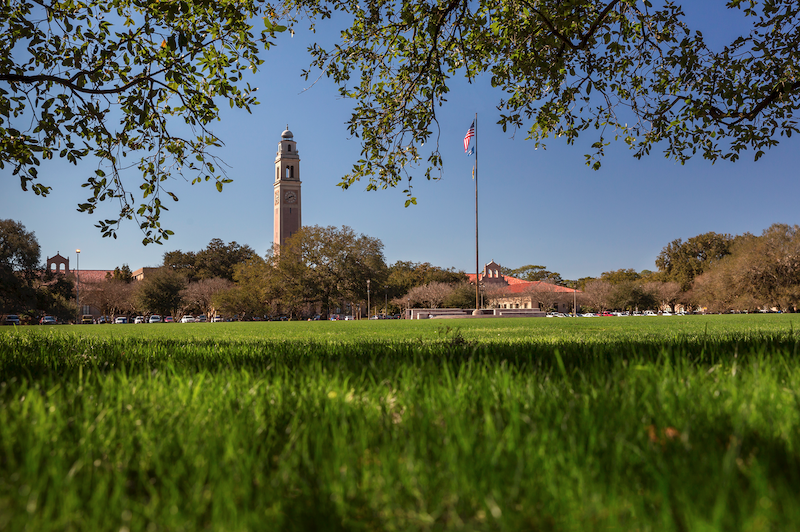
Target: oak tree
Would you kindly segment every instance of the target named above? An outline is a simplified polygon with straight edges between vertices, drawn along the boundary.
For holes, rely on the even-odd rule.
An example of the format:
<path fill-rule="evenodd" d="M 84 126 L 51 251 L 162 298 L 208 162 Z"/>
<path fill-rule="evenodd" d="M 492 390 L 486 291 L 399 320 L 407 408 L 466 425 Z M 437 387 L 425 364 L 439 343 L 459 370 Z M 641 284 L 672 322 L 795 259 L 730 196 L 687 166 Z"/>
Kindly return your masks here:
<path fill-rule="evenodd" d="M 282 303 L 294 309 L 300 309 L 311 303 L 320 303 L 323 314 L 329 314 L 335 303 L 357 303 L 367 301 L 367 280 L 371 281 L 373 291 L 385 285 L 387 271 L 383 254 L 383 244 L 379 239 L 356 233 L 348 226 L 337 228 L 333 226 L 304 226 L 290 237 L 280 249 L 280 253 L 276 258 L 278 280 Z"/>
<path fill-rule="evenodd" d="M 167 180 L 179 176 L 195 183 L 211 180 L 219 191 L 230 181 L 213 152 L 222 142 L 209 126 L 219 118 L 220 103 L 248 110 L 258 103 L 245 75 L 257 70 L 274 34 L 285 29 L 272 23 L 263 0 L 212 1 L 208 0 L 9 0 L 0 5 L 0 137 L 0 169 L 8 168 L 20 181 L 21 188 L 45 196 L 53 191 L 38 171 L 44 161 L 56 158 L 91 167 L 83 184 L 90 196 L 77 209 L 91 214 L 105 201 L 118 201 L 119 213 L 96 224 L 104 236 L 114 236 L 122 220 L 135 220 L 144 234 L 143 243 L 159 243 L 173 233 L 160 224 L 167 197 L 177 201 L 175 193 L 167 189 Z"/>
<path fill-rule="evenodd" d="M 187 284 L 185 278 L 179 274 L 167 268 L 162 267 L 155 270 L 138 283 L 136 293 L 137 307 L 148 312 L 174 316 L 182 305 L 182 293 Z"/>
<path fill-rule="evenodd" d="M 222 278 L 233 281 L 235 266 L 249 261 L 257 257 L 255 251 L 247 245 L 240 245 L 235 241 L 225 244 L 220 238 L 213 238 L 206 248 L 198 252 L 183 252 L 179 250 L 164 253 L 163 265 L 185 276 L 191 282 L 202 279 Z"/>
<path fill-rule="evenodd" d="M 24 309 L 31 308 L 35 303 L 35 290 L 33 285 L 34 281 L 40 274 L 40 247 L 33 231 L 27 231 L 22 223 L 10 219 L 0 220 L 0 313 L 7 312 L 20 312 Z"/>
<path fill-rule="evenodd" d="M 735 239 L 730 234 L 718 234 L 714 232 L 709 232 L 690 238 L 684 243 L 680 238 L 673 241 L 662 249 L 655 262 L 659 272 L 666 281 L 674 281 L 680 284 L 681 290 L 688 290 L 694 279 L 728 254 Z"/>
<path fill-rule="evenodd" d="M 444 164 L 439 149 L 439 110 L 459 77 L 471 82 L 486 75 L 496 90 L 500 124 L 504 130 L 523 130 L 538 148 L 548 138 L 562 138 L 570 144 L 587 135 L 591 144 L 586 163 L 598 169 L 605 148 L 613 139 L 626 143 L 637 158 L 661 149 L 667 157 L 683 162 L 698 153 L 708 160 L 736 160 L 744 149 L 753 149 L 755 159 L 797 130 L 796 112 L 800 103 L 800 4 L 792 0 L 728 0 L 725 7 L 739 12 L 750 31 L 717 48 L 687 21 L 680 3 L 663 0 L 284 0 L 280 6 L 291 24 L 303 17 L 349 21 L 333 47 L 311 46 L 312 61 L 306 77 L 319 72 L 335 81 L 342 97 L 354 100 L 354 108 L 347 124 L 350 134 L 362 142 L 362 156 L 339 183 L 345 189 L 362 179 L 368 180 L 367 190 L 397 186 L 421 164 L 426 178 L 434 178 Z M 417 202 L 408 185 L 406 205 Z"/>

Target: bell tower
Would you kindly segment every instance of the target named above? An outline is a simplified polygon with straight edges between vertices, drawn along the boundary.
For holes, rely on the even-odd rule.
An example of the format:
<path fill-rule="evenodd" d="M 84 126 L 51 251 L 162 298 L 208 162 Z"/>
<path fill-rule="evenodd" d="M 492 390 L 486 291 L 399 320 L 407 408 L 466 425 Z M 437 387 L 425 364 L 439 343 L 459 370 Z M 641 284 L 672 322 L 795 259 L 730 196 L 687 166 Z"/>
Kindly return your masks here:
<path fill-rule="evenodd" d="M 274 243 L 276 255 L 289 237 L 299 230 L 301 226 L 301 198 L 300 159 L 293 136 L 287 125 L 287 129 L 282 133 L 275 161 L 274 208 Z"/>

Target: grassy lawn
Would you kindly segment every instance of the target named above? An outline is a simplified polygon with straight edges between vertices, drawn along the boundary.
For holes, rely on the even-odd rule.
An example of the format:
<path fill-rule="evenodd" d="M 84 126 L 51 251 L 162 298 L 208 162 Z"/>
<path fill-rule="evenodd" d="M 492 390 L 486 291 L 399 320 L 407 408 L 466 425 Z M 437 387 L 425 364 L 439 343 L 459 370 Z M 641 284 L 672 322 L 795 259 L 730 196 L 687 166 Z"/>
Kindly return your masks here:
<path fill-rule="evenodd" d="M 800 365 L 798 357 L 800 314 L 678 317 L 240 323 L 29 327 L 0 329 L 0 530 L 785 530 L 800 529 Z"/>

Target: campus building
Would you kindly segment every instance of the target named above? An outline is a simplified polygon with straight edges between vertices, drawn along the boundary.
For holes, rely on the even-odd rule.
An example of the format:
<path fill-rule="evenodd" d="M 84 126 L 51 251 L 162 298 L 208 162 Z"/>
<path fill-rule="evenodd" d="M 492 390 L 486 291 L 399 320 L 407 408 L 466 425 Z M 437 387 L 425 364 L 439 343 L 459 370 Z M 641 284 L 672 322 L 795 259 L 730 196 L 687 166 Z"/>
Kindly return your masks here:
<path fill-rule="evenodd" d="M 480 285 L 485 307 L 503 309 L 539 309 L 542 302 L 546 308 L 552 308 L 559 312 L 569 312 L 581 291 L 542 281 L 528 281 L 504 275 L 499 264 L 493 260 L 486 264 L 482 273 L 478 274 L 468 274 L 469 282 L 473 284 L 477 281 Z"/>
<path fill-rule="evenodd" d="M 300 160 L 297 145 L 287 124 L 287 128 L 281 135 L 281 140 L 278 145 L 275 162 L 274 203 L 274 242 L 276 256 L 288 238 L 301 228 L 301 213 L 302 203 L 300 173 Z"/>

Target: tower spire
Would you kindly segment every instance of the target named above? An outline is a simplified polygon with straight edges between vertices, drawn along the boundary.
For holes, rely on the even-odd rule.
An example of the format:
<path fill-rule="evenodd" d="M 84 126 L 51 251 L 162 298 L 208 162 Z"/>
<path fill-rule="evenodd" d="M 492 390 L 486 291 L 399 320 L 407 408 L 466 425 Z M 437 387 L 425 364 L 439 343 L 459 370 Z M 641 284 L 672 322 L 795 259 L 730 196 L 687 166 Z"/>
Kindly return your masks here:
<path fill-rule="evenodd" d="M 287 239 L 299 230 L 301 226 L 301 197 L 300 160 L 293 134 L 288 128 L 287 122 L 287 128 L 281 135 L 275 162 L 274 203 L 274 238 L 273 243 L 277 255 Z"/>

